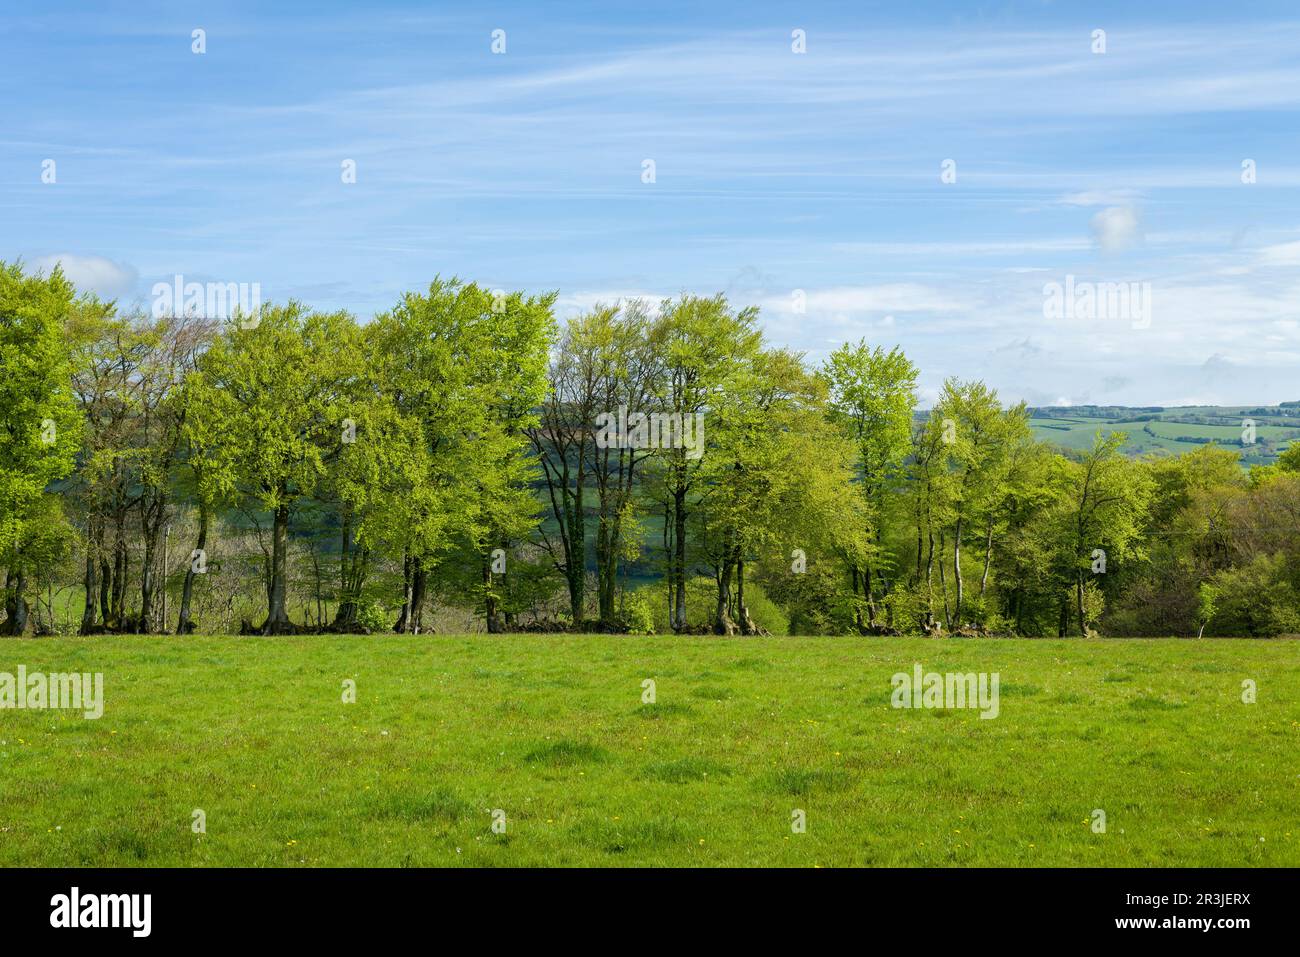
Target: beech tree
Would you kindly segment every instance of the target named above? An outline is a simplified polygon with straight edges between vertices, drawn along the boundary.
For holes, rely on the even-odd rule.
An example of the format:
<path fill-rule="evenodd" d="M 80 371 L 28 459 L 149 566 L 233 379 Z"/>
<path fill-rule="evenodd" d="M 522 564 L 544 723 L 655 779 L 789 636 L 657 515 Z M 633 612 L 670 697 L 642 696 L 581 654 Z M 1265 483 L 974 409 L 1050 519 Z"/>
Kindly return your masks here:
<path fill-rule="evenodd" d="M 274 634 L 294 630 L 287 611 L 287 570 L 290 524 L 296 504 L 315 493 L 327 471 L 328 463 L 339 455 L 346 434 L 344 421 L 357 400 L 361 346 L 358 328 L 348 313 L 318 313 L 292 302 L 285 306 L 263 306 L 257 316 L 232 319 L 200 360 L 192 378 L 185 432 L 210 453 L 211 480 L 224 498 L 238 497 L 253 502 L 272 515 L 272 548 L 268 578 L 268 609 L 259 633 Z"/>
<path fill-rule="evenodd" d="M 544 477 L 546 497 L 555 523 L 554 531 L 544 523 L 538 530 L 539 539 L 567 584 L 573 621 L 582 619 L 586 601 L 589 492 L 594 492 L 596 524 L 594 546 L 599 621 L 613 623 L 619 562 L 639 546 L 633 498 L 638 468 L 654 450 L 598 442 L 597 417 L 620 414 L 620 410 L 644 411 L 656 372 L 655 358 L 647 347 L 649 326 L 643 303 L 634 301 L 618 307 L 600 307 L 567 323 L 551 359 L 548 396 L 541 407 L 539 424 L 528 431 Z"/>
<path fill-rule="evenodd" d="M 564 577 L 569 596 L 571 618 L 576 625 L 582 622 L 585 612 L 587 534 L 586 515 L 587 472 L 591 462 L 590 449 L 596 445 L 595 417 L 603 411 L 599 388 L 602 360 L 599 345 L 617 310 L 612 307 L 598 307 L 593 313 L 573 319 L 564 328 L 548 369 L 549 388 L 539 413 L 537 425 L 527 431 L 542 470 L 550 510 L 556 524 L 553 536 L 544 523 L 539 530 L 540 538 L 557 571 Z"/>
<path fill-rule="evenodd" d="M 594 443 L 588 446 L 590 461 L 589 472 L 596 486 L 598 519 L 595 548 L 599 617 L 602 622 L 614 622 L 620 564 L 638 557 L 641 549 L 644 526 L 638 515 L 637 493 L 641 485 L 642 468 L 655 450 L 606 445 L 602 448 Z M 596 387 L 602 411 L 613 414 L 622 409 L 646 409 L 660 374 L 659 362 L 650 340 L 650 322 L 645 304 L 639 299 L 624 304 L 615 317 L 588 330 L 584 342 L 595 352 Z"/>
<path fill-rule="evenodd" d="M 649 398 L 661 413 L 679 417 L 678 421 L 704 413 L 706 435 L 694 437 L 701 443 L 692 450 L 679 441 L 675 447 L 660 449 L 654 459 L 654 493 L 663 506 L 669 618 L 676 631 L 686 628 L 686 583 L 689 576 L 688 523 L 701 491 L 696 478 L 708 454 L 707 425 L 710 408 L 752 360 L 761 346 L 762 335 L 757 325 L 758 311 L 754 307 L 734 311 L 721 294 L 711 298 L 685 295 L 676 300 L 665 300 L 650 330 L 650 342 L 661 364 Z"/>
<path fill-rule="evenodd" d="M 454 279 L 433 281 L 425 294 L 409 294 L 391 311 L 375 318 L 367 352 L 378 391 L 395 410 L 394 428 L 410 436 L 409 454 L 377 487 L 374 517 L 362 531 L 366 543 L 388 542 L 402 553 L 403 602 L 396 628 L 399 632 L 419 629 L 431 565 L 454 548 L 473 542 L 489 571 L 483 572 L 483 598 L 490 601 L 492 578 L 490 555 L 502 542 L 519 536 L 518 514 L 524 507 L 519 493 L 532 473 L 523 455 L 528 441 L 525 430 L 536 425 L 535 411 L 545 395 L 547 351 L 554 337 L 553 296 L 527 297 L 520 293 L 500 294 Z M 536 505 L 530 494 L 526 506 L 535 515 Z"/>
<path fill-rule="evenodd" d="M 1060 534 L 1063 563 L 1072 579 L 1074 609 L 1067 595 L 1062 602 L 1060 634 L 1066 633 L 1073 610 L 1079 635 L 1086 637 L 1094 614 L 1090 614 L 1085 601 L 1090 586 L 1097 588 L 1093 577 L 1104 561 L 1105 575 L 1113 563 L 1142 556 L 1144 548 L 1141 537 L 1154 484 L 1148 469 L 1122 455 L 1121 450 L 1126 437 L 1121 431 L 1104 435 L 1099 432 L 1093 445 L 1080 462 L 1069 463 L 1067 488 L 1060 515 Z"/>
<path fill-rule="evenodd" d="M 28 629 L 28 581 L 30 573 L 41 564 L 53 525 L 62 523 L 59 506 L 47 490 L 50 483 L 71 473 L 80 437 L 81 422 L 71 387 L 72 367 L 67 326 L 77 300 L 76 292 L 57 266 L 49 275 L 26 275 L 20 264 L 0 262 L 0 405 L 0 566 L 5 567 L 4 602 L 6 617 L 0 632 L 21 635 Z"/>
<path fill-rule="evenodd" d="M 874 630 L 877 625 L 876 593 L 888 594 L 888 553 L 882 546 L 888 496 L 896 490 L 902 477 L 904 461 L 910 449 L 913 411 L 916 401 L 917 370 L 898 348 L 869 347 L 864 339 L 855 344 L 846 343 L 830 355 L 821 371 L 830 388 L 830 409 L 833 420 L 853 439 L 858 451 L 857 471 L 858 487 L 865 503 L 873 550 L 860 567 L 855 563 L 850 567 L 855 593 L 860 581 L 867 614 L 867 630 Z"/>
<path fill-rule="evenodd" d="M 988 510 L 990 498 L 997 492 L 997 477 L 1007 453 L 1008 425 L 996 393 L 980 381 L 961 383 L 951 378 L 945 382 L 942 394 L 933 413 L 946 433 L 944 442 L 949 465 L 955 475 L 951 489 L 953 559 L 952 568 L 955 586 L 955 596 L 951 624 L 959 628 L 964 623 L 965 587 L 961 557 L 964 538 L 969 523 L 977 520 Z"/>
<path fill-rule="evenodd" d="M 811 529 L 821 525 L 823 533 L 841 529 L 843 517 L 835 503 L 856 500 L 844 494 L 851 478 L 849 445 L 826 416 L 826 381 L 809 373 L 800 355 L 786 350 L 764 350 L 755 355 L 748 367 L 737 372 L 710 408 L 710 442 L 714 445 L 700 475 L 703 492 L 699 506 L 704 528 L 702 547 L 716 573 L 717 603 L 712 626 L 716 634 L 760 634 L 745 599 L 746 566 L 762 559 L 781 561 L 793 542 L 807 551 L 817 536 Z M 835 494 L 828 496 L 819 476 L 831 476 Z M 860 522 L 865 508 L 852 517 Z"/>
<path fill-rule="evenodd" d="M 483 585 L 482 600 L 489 632 L 504 630 L 497 612 L 499 584 L 511 574 L 510 566 L 499 572 L 492 556 L 506 553 L 529 537 L 536 525 L 541 508 L 530 485 L 539 477 L 535 461 L 528 454 L 528 432 L 538 425 L 537 409 L 547 393 L 547 356 L 556 336 L 553 309 L 556 293 L 528 297 L 518 292 L 494 298 L 492 319 L 487 326 L 487 348 L 474 368 L 470 386 L 485 408 L 483 431 L 475 436 L 474 451 L 477 467 L 473 474 L 475 490 L 470 509 L 471 537 L 481 564 Z"/>

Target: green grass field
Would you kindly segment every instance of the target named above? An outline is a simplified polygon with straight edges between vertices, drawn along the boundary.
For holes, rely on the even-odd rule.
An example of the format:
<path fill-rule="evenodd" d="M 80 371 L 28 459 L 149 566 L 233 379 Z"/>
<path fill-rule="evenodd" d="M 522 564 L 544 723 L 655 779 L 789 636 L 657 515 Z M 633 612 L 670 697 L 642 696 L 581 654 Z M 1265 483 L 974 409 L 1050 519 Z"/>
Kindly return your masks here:
<path fill-rule="evenodd" d="M 847 638 L 720 639 L 478 635 L 407 637 L 37 639 L 0 641 L 0 671 L 103 671 L 106 705 L 98 722 L 70 712 L 0 710 L 0 864 L 34 866 L 697 865 L 1234 865 L 1300 865 L 1300 645 L 1292 641 L 851 639 Z M 929 671 L 999 671 L 1000 716 L 983 721 L 976 710 L 891 709 L 890 676 L 919 662 Z M 655 679 L 657 703 L 642 705 L 642 681 Z M 1257 682 L 1258 703 L 1241 702 L 1244 679 Z M 343 679 L 356 681 L 357 703 L 343 703 Z M 807 833 L 792 833 L 794 810 L 806 812 Z M 1107 831 L 1093 833 L 1093 809 L 1106 811 Z M 505 834 L 492 831 L 492 810 L 505 811 Z M 191 830 L 194 809 L 206 814 L 206 834 Z"/>
<path fill-rule="evenodd" d="M 1134 456 L 1155 453 L 1184 454 L 1197 448 L 1197 443 L 1178 441 L 1179 437 L 1213 439 L 1221 446 L 1241 453 L 1244 466 L 1274 462 L 1278 452 L 1286 449 L 1297 432 L 1293 410 L 1276 407 L 1261 409 L 1249 407 L 1210 407 L 1168 408 L 1158 413 L 1140 409 L 1116 409 L 1112 415 L 1070 415 L 1068 409 L 1035 410 L 1029 422 L 1035 439 L 1080 452 L 1092 447 L 1097 432 L 1121 431 L 1127 434 L 1126 453 Z M 1256 435 L 1262 444 L 1242 447 L 1242 422 L 1248 418 L 1256 423 Z M 1192 417 L 1212 417 L 1218 424 L 1184 421 Z M 1267 450 L 1262 443 L 1265 439 L 1272 443 Z"/>

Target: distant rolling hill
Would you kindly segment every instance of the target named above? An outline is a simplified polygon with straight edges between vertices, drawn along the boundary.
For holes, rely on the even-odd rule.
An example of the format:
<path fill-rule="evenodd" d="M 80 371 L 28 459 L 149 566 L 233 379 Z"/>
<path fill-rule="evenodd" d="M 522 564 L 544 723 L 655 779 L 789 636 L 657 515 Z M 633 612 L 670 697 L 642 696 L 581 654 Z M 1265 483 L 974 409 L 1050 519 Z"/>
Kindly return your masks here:
<path fill-rule="evenodd" d="M 1081 406 L 1031 408 L 1031 426 L 1038 439 L 1067 448 L 1082 449 L 1091 446 L 1095 432 L 1123 431 L 1128 434 L 1127 453 L 1134 456 L 1150 453 L 1180 454 L 1212 441 L 1223 447 L 1240 450 L 1244 468 L 1254 464 L 1270 464 L 1295 439 L 1300 437 L 1300 401 L 1274 406 L 1201 406 L 1167 407 Z M 1242 440 L 1249 422 L 1254 426 L 1254 444 Z"/>

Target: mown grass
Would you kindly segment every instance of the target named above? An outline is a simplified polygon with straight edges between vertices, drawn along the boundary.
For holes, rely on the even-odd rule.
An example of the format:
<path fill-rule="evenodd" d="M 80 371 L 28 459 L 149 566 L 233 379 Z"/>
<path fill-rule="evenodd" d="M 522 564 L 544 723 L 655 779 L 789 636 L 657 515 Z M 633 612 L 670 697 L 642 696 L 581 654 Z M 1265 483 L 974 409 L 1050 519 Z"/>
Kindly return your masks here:
<path fill-rule="evenodd" d="M 123 638 L 0 641 L 0 671 L 103 671 L 107 709 L 98 722 L 68 712 L 0 710 L 0 865 L 191 865 L 311 866 L 428 865 L 1300 865 L 1300 645 L 1290 641 L 961 641 L 825 638 L 718 639 L 477 635 L 471 637 Z M 998 671 L 1003 683 L 999 718 L 981 721 L 976 710 L 893 710 L 889 678 L 918 662 L 928 671 Z M 1244 679 L 1257 682 L 1258 703 L 1241 702 Z M 343 679 L 356 681 L 357 703 L 342 702 Z M 656 703 L 641 703 L 645 678 L 656 680 Z M 1092 832 L 1093 809 L 1107 813 L 1106 834 Z M 193 810 L 206 812 L 206 834 L 191 830 Z M 806 834 L 790 829 L 795 809 L 806 812 Z M 495 808 L 507 814 L 504 834 L 491 829 Z"/>

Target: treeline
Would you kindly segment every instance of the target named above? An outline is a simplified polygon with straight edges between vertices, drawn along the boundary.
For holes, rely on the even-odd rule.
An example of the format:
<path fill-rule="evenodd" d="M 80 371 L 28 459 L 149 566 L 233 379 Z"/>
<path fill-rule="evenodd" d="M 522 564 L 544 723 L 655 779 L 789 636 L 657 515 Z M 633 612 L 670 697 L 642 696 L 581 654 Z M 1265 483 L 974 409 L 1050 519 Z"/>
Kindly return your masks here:
<path fill-rule="evenodd" d="M 819 366 L 763 340 L 756 309 L 735 309 L 720 295 L 601 307 L 558 326 L 552 294 L 501 293 L 441 278 L 367 322 L 290 303 L 221 321 L 126 310 L 76 291 L 60 272 L 40 276 L 0 262 L 0 564 L 4 577 L 4 633 L 213 632 L 555 630 L 745 634 L 1272 635 L 1300 631 L 1300 445 L 1274 465 L 1243 471 L 1237 452 L 1211 444 L 1179 456 L 1126 458 L 1123 433 L 1101 434 L 1084 454 L 1035 441 L 1024 404 L 1006 407 L 984 383 L 949 379 L 929 414 L 917 416 L 917 370 L 900 350 L 846 343 Z"/>

